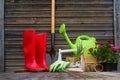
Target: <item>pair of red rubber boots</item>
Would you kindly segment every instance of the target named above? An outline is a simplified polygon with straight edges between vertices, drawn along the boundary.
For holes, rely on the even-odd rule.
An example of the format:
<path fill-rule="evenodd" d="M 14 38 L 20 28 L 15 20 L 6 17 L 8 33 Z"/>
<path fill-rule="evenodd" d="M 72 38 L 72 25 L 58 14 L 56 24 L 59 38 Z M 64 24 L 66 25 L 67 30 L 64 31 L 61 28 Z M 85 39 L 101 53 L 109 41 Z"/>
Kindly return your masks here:
<path fill-rule="evenodd" d="M 25 69 L 29 71 L 48 71 L 48 69 L 49 69 L 47 64 L 46 61 L 46 43 L 47 39 L 46 41 L 47 37 L 47 34 L 45 33 L 36 34 L 35 30 L 25 30 L 23 34 L 23 47 L 24 51 L 25 65 Z"/>

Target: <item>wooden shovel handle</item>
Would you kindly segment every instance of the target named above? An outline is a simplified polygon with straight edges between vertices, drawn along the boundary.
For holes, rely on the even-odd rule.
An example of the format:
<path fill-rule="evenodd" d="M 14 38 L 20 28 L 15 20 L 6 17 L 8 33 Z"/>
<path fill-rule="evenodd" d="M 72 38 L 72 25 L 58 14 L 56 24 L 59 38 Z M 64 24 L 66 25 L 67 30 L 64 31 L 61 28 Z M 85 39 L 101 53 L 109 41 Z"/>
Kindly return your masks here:
<path fill-rule="evenodd" d="M 55 33 L 55 0 L 51 0 L 51 33 Z"/>

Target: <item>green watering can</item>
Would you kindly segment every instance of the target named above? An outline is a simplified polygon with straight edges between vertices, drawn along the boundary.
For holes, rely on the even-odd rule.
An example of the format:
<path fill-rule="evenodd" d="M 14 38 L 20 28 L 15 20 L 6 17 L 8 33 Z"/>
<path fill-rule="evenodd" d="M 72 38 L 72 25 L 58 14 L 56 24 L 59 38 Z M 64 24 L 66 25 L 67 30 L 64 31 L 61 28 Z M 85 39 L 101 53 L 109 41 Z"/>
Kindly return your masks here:
<path fill-rule="evenodd" d="M 90 37 L 85 35 L 78 36 L 76 39 L 75 44 L 72 43 L 69 38 L 66 32 L 65 24 L 61 24 L 59 29 L 59 33 L 63 35 L 65 38 L 68 44 L 71 49 L 75 49 L 78 51 L 74 51 L 74 56 L 81 56 L 82 55 L 82 51 L 81 53 L 82 49 L 84 51 L 84 55 L 87 56 L 92 56 L 89 51 L 89 48 L 94 48 L 96 44 L 95 45 L 96 39 L 94 37 Z M 50 65 L 50 67 L 49 71 L 52 72 L 59 72 L 63 71 L 69 67 L 70 63 L 71 62 L 68 62 L 62 61 L 62 58 L 57 58 L 59 59 L 58 60 L 54 62 L 54 63 Z M 59 53 L 59 56 L 58 57 L 61 55 Z"/>
<path fill-rule="evenodd" d="M 73 43 L 72 43 L 68 36 L 66 32 L 65 24 L 61 24 L 59 29 L 59 33 L 63 35 L 65 38 L 68 44 L 71 49 L 75 49 L 79 47 L 80 47 L 81 44 L 84 49 L 85 56 L 92 56 L 89 51 L 89 48 L 95 48 L 96 43 L 95 45 L 96 42 L 96 38 L 87 36 L 88 35 L 82 35 L 77 37 L 74 45 Z M 80 55 L 76 52 L 74 52 L 74 56 Z"/>

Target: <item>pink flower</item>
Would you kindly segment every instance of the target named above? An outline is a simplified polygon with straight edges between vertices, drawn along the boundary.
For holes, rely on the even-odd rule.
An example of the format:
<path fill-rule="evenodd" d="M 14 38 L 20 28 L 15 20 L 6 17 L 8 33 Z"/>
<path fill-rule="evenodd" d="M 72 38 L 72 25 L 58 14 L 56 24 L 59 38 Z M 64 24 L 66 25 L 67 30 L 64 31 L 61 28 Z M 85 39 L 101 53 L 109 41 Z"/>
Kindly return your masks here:
<path fill-rule="evenodd" d="M 89 48 L 89 52 L 92 52 L 93 50 L 93 48 Z"/>
<path fill-rule="evenodd" d="M 113 52 L 117 52 L 118 50 L 118 46 L 113 46 L 115 47 L 112 47 Z"/>

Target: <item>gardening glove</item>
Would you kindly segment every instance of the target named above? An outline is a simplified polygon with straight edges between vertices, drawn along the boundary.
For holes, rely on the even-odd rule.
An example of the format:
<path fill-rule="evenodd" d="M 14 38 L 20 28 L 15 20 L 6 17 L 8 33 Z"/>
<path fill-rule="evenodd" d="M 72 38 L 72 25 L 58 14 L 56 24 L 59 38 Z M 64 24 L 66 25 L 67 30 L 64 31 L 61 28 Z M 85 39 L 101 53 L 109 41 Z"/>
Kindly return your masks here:
<path fill-rule="evenodd" d="M 49 71 L 52 72 L 61 72 L 65 70 L 69 67 L 71 63 L 69 62 L 58 60 L 56 61 L 51 65 L 50 64 L 50 68 Z"/>

